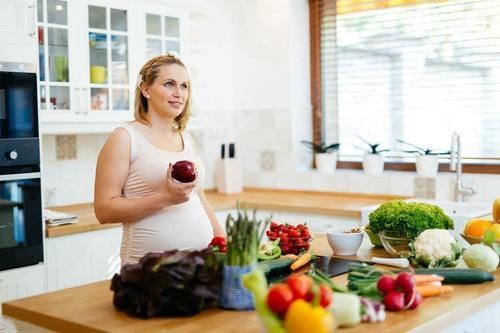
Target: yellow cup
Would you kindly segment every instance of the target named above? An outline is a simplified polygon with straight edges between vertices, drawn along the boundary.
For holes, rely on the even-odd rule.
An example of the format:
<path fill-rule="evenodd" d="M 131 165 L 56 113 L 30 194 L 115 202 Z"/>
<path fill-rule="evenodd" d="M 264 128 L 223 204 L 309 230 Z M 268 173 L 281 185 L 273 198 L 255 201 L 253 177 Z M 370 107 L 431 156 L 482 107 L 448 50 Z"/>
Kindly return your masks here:
<path fill-rule="evenodd" d="M 90 79 L 91 83 L 106 83 L 107 79 L 107 71 L 105 67 L 103 66 L 91 66 L 90 69 Z"/>

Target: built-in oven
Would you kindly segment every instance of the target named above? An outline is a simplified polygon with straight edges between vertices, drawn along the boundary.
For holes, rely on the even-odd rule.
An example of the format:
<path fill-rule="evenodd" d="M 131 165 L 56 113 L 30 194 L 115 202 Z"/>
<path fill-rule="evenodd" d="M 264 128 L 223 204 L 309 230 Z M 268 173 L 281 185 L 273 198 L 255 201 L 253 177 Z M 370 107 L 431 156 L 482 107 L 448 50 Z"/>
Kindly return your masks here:
<path fill-rule="evenodd" d="M 37 97 L 37 82 L 34 64 L 25 64 L 0 62 L 0 270 L 27 266 L 43 262 L 43 220 L 41 196 L 40 154 Z"/>

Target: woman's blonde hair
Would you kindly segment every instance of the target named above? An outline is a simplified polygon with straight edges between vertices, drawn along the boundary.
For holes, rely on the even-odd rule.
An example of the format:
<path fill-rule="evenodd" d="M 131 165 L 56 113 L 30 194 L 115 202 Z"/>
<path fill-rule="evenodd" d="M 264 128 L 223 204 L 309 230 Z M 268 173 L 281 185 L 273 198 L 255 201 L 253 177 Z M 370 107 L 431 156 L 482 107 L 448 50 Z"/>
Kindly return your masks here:
<path fill-rule="evenodd" d="M 151 86 L 159 74 L 159 68 L 164 65 L 168 65 L 177 64 L 187 69 L 183 62 L 179 58 L 178 56 L 167 54 L 168 55 L 163 55 L 152 58 L 145 63 L 140 70 L 135 92 L 134 109 L 134 118 L 139 122 L 148 125 L 150 125 L 146 117 L 148 110 L 148 104 L 147 100 L 142 93 L 141 88 L 145 86 Z M 190 81 L 188 77 L 188 96 L 183 110 L 181 114 L 175 118 L 176 125 L 178 130 L 181 131 L 186 128 L 187 122 L 191 115 L 191 99 L 192 93 Z"/>

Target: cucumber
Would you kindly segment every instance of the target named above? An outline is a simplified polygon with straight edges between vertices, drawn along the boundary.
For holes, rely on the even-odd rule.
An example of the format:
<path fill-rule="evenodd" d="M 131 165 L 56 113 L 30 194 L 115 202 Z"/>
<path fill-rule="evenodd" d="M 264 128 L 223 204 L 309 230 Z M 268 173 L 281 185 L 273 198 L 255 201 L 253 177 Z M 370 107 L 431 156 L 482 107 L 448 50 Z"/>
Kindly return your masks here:
<path fill-rule="evenodd" d="M 280 270 L 291 267 L 290 266 L 294 260 L 286 257 L 277 258 L 277 259 L 262 261 L 258 262 L 258 265 L 264 273 L 265 274 L 267 275 Z"/>
<path fill-rule="evenodd" d="M 486 282 L 495 280 L 495 276 L 487 272 L 482 271 L 474 269 L 466 269 L 444 268 L 436 268 L 432 269 L 426 268 L 419 268 L 415 269 L 415 274 L 434 274 L 442 276 L 444 279 L 443 284 L 474 284 Z"/>

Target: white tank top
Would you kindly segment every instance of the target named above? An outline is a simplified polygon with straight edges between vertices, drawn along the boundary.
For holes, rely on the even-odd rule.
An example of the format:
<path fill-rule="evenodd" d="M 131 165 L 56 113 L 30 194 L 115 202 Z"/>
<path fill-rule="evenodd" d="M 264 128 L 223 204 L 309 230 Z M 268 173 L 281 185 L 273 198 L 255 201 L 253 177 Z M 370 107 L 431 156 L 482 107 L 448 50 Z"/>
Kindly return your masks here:
<path fill-rule="evenodd" d="M 194 153 L 191 138 L 185 134 L 181 134 L 183 145 L 183 152 L 171 152 L 160 149 L 145 139 L 139 131 L 128 122 L 120 126 L 128 131 L 131 146 L 129 172 L 123 191 L 125 198 L 138 198 L 151 195 L 160 192 L 163 188 L 169 163 L 174 163 L 181 160 L 188 160 L 194 163 L 198 172 L 197 183 L 189 200 L 181 204 L 169 206 L 160 210 L 137 221 L 123 224 L 123 228 L 120 257 L 122 265 L 130 263 L 137 263 L 142 256 L 149 252 L 161 252 L 174 249 L 201 249 L 207 247 L 213 236 L 212 225 L 199 197 L 198 192 L 202 187 L 205 176 L 205 169 L 203 163 Z"/>

